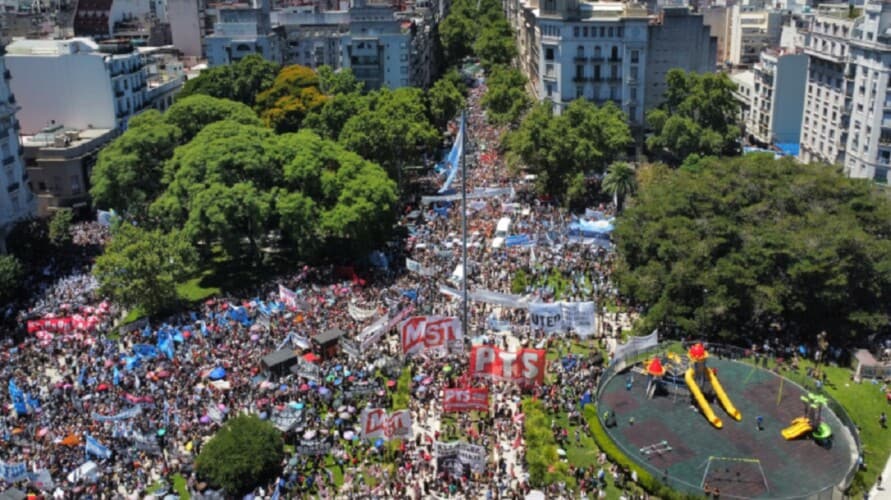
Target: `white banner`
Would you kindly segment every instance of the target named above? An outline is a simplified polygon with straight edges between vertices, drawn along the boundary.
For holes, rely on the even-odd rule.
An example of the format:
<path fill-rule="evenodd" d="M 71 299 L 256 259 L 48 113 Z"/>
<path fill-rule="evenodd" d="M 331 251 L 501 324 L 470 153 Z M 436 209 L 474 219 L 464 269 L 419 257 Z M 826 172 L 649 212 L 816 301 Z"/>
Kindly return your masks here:
<path fill-rule="evenodd" d="M 366 408 L 362 413 L 360 419 L 362 437 L 369 440 L 379 438 L 387 440 L 392 439 L 411 439 L 412 435 L 412 424 L 410 410 L 401 410 L 395 411 L 389 414 L 385 409 L 375 408 Z"/>
<path fill-rule="evenodd" d="M 466 195 L 468 200 L 494 197 L 499 196 L 507 196 L 512 200 L 515 196 L 515 190 L 511 187 L 505 188 L 478 188 Z M 422 204 L 426 205 L 431 203 L 457 201 L 461 200 L 462 195 L 459 193 L 456 194 L 433 196 L 423 196 L 421 200 Z"/>
<path fill-rule="evenodd" d="M 552 303 L 537 303 L 529 304 L 529 315 L 532 328 L 536 330 L 541 330 L 547 333 L 566 332 L 571 329 L 580 336 L 588 336 L 594 334 L 596 327 L 596 309 L 593 302 L 556 302 Z"/>
<path fill-rule="evenodd" d="M 460 442 L 456 442 L 446 443 L 438 441 L 434 443 L 434 454 L 441 466 L 448 466 L 448 461 L 456 461 L 463 465 L 468 465 L 473 472 L 484 473 L 488 455 L 486 450 L 483 446 Z"/>
<path fill-rule="evenodd" d="M 366 309 L 360 308 L 351 301 L 348 305 L 348 312 L 352 318 L 356 321 L 365 321 L 375 316 L 379 313 L 376 308 Z"/>
<path fill-rule="evenodd" d="M 424 276 L 433 276 L 436 272 L 433 270 L 422 266 L 419 262 L 409 258 L 406 258 L 405 263 L 407 270 L 416 274 Z"/>
<path fill-rule="evenodd" d="M 563 330 L 562 311 L 561 303 L 531 303 L 528 308 L 532 328 L 535 330 L 540 330 L 546 333 L 552 333 Z"/>
<path fill-rule="evenodd" d="M 654 330 L 651 334 L 641 337 L 632 337 L 624 344 L 620 344 L 615 347 L 611 364 L 637 351 L 650 347 L 654 347 L 658 345 L 658 330 Z"/>
<path fill-rule="evenodd" d="M 474 290 L 468 292 L 468 300 L 472 302 L 478 302 L 512 308 L 526 308 L 528 305 L 526 298 L 522 296 L 486 290 Z M 439 289 L 440 293 L 460 299 L 463 295 L 463 291 L 444 285 L 440 285 Z"/>

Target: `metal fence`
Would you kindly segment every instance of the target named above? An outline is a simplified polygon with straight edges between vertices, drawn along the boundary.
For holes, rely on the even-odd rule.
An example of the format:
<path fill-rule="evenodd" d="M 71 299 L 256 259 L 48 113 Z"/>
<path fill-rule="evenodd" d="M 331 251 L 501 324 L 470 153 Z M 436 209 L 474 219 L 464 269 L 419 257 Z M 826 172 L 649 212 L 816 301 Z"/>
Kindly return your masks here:
<path fill-rule="evenodd" d="M 669 344 L 662 343 L 658 345 L 630 351 L 620 358 L 614 358 L 602 373 L 596 391 L 598 402 L 605 388 L 613 377 L 637 363 L 652 357 L 654 353 L 672 350 Z M 639 450 L 631 450 L 616 440 L 611 440 L 628 458 L 665 484 L 681 493 L 702 494 L 700 485 L 689 483 L 636 458 L 639 454 Z M 816 392 L 827 398 L 827 405 L 849 431 L 854 440 L 858 455 L 862 449 L 857 427 L 843 407 L 830 395 L 815 383 L 801 385 L 797 381 L 786 378 L 808 392 Z M 839 500 L 845 498 L 844 492 L 851 484 L 857 471 L 857 460 L 850 469 L 841 484 L 828 486 L 822 490 L 793 498 L 805 498 L 815 500 Z M 715 357 L 737 361 L 751 360 L 756 366 L 761 357 L 755 357 L 751 350 L 730 345 L 706 343 L 707 350 Z M 602 427 L 607 430 L 602 412 L 598 411 L 598 418 Z M 685 342 L 677 344 L 685 350 L 697 342 Z M 721 495 L 728 498 L 738 498 L 731 495 Z"/>

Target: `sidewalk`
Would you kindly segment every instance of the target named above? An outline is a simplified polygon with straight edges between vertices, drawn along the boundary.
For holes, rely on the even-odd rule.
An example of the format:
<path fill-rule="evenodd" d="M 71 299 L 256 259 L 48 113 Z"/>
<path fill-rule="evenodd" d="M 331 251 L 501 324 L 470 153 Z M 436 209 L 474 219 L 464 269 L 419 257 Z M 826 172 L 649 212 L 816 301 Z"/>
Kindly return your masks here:
<path fill-rule="evenodd" d="M 878 489 L 876 485 L 873 485 L 868 496 L 870 500 L 891 500 L 891 488 L 889 488 L 888 482 L 891 477 L 891 456 L 885 466 L 881 475 L 883 480 L 883 485 L 881 490 Z"/>

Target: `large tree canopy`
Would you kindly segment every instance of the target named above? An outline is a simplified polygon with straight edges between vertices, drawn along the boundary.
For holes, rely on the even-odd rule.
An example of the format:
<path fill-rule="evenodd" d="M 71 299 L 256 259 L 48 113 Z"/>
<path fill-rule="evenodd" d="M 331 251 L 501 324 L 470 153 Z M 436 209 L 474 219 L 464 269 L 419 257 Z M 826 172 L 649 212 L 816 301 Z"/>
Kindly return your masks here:
<path fill-rule="evenodd" d="M 422 91 L 415 88 L 401 88 L 396 90 L 382 89 L 368 95 L 358 113 L 348 119 L 344 125 L 338 141 L 348 149 L 357 153 L 363 157 L 387 167 L 393 178 L 397 178 L 399 166 L 420 162 L 425 152 L 436 144 L 440 136 L 438 132 L 429 121 Z"/>
<path fill-rule="evenodd" d="M 673 68 L 666 76 L 667 89 L 661 106 L 647 113 L 647 121 L 654 133 L 647 140 L 648 147 L 659 155 L 666 155 L 677 164 L 691 154 L 708 155 L 729 155 L 738 154 L 741 131 L 738 125 L 739 103 L 733 95 L 735 85 L 725 73 L 689 73 Z"/>
<path fill-rule="evenodd" d="M 151 110 L 134 117 L 129 124 L 128 130 L 118 138 L 101 150 L 92 174 L 90 191 L 94 206 L 107 209 L 112 208 L 123 214 L 136 215 L 160 193 L 163 162 L 172 156 L 175 147 L 181 143 L 181 128 L 167 122 L 158 111 Z"/>
<path fill-rule="evenodd" d="M 599 107 L 585 100 L 580 99 L 570 103 L 560 116 L 555 116 L 551 104 L 546 102 L 538 105 L 527 115 L 517 130 L 508 134 L 505 141 L 508 152 L 508 160 L 514 167 L 523 167 L 537 176 L 537 187 L 541 193 L 565 197 L 580 174 L 604 172 L 607 166 L 618 157 L 631 142 L 631 135 L 623 112 L 611 102 Z"/>
<path fill-rule="evenodd" d="M 198 474 L 203 478 L 209 479 L 213 485 L 224 488 L 227 497 L 234 498 L 241 497 L 260 484 L 267 484 L 280 473 L 284 445 L 281 434 L 270 422 L 262 420 L 254 415 L 239 415 L 226 423 L 203 448 L 195 463 Z"/>
<path fill-rule="evenodd" d="M 626 209 L 616 227 L 615 238 L 620 258 L 617 275 L 621 290 L 646 308 L 639 327 L 643 332 L 660 327 L 664 333 L 678 331 L 687 335 L 732 338 L 765 331 L 771 325 L 779 324 L 786 332 L 811 338 L 824 329 L 838 345 L 857 335 L 888 328 L 891 287 L 891 204 L 867 182 L 847 179 L 825 166 L 799 164 L 790 159 L 774 160 L 766 155 L 752 155 L 740 158 L 708 159 L 671 173 L 661 171 L 658 182 L 643 182 L 633 205 Z"/>
<path fill-rule="evenodd" d="M 103 254 L 97 258 L 93 271 L 100 285 L 100 289 L 104 295 L 127 307 L 141 306 L 148 315 L 160 312 L 173 305 L 178 299 L 176 285 L 193 271 L 196 260 L 194 248 L 178 231 L 166 233 L 156 230 L 149 231 L 123 222 L 114 232 L 110 243 Z"/>
<path fill-rule="evenodd" d="M 256 54 L 251 54 L 230 65 L 220 66 L 204 70 L 198 77 L 188 80 L 178 96 L 180 99 L 194 95 L 201 94 L 223 99 L 228 99 L 252 106 L 260 92 L 270 87 L 279 72 L 280 66 Z"/>
<path fill-rule="evenodd" d="M 280 133 L 297 131 L 302 125 L 303 121 L 307 114 L 323 105 L 326 99 L 325 95 L 319 89 L 319 76 L 310 68 L 298 65 L 292 65 L 283 68 L 274 81 L 273 85 L 257 95 L 256 105 L 259 113 L 265 124 Z"/>
<path fill-rule="evenodd" d="M 487 82 L 487 90 L 481 101 L 482 106 L 486 109 L 488 119 L 495 124 L 516 124 L 533 102 L 526 89 L 527 79 L 517 68 L 504 66 L 494 66 L 488 74 Z"/>
<path fill-rule="evenodd" d="M 462 59 L 475 53 L 486 64 L 508 64 L 517 51 L 511 41 L 513 37 L 509 25 L 505 22 L 501 4 L 498 0 L 456 0 L 451 3 L 449 13 L 438 27 L 439 36 L 448 64 L 452 66 L 459 64 Z"/>
<path fill-rule="evenodd" d="M 262 125 L 262 123 L 251 108 L 239 102 L 202 95 L 196 95 L 179 100 L 165 112 L 164 118 L 166 122 L 175 126 L 181 131 L 181 143 L 189 141 L 208 124 L 223 120 L 231 120 L 250 125 Z"/>

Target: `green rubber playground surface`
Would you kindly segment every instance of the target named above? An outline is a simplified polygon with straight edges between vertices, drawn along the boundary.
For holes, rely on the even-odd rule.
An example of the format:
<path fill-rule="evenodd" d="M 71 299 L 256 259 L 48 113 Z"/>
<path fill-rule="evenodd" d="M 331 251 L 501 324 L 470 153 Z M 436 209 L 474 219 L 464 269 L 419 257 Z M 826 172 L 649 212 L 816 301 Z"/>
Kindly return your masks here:
<path fill-rule="evenodd" d="M 752 366 L 712 357 L 707 360 L 707 366 L 717 368 L 717 377 L 731 401 L 742 414 L 742 421 L 736 421 L 729 417 L 716 398 L 712 398 L 711 408 L 723 422 L 723 429 L 714 428 L 700 412 L 687 391 L 657 393 L 652 400 L 646 397 L 646 376 L 629 370 L 615 376 L 607 385 L 598 404 L 599 412 L 615 410 L 617 425 L 606 430 L 627 455 L 661 478 L 667 469 L 670 485 L 677 489 L 701 493 L 704 484 L 719 488 L 722 497 L 769 498 L 790 498 L 803 497 L 840 483 L 856 461 L 857 453 L 853 439 L 829 408 L 823 408 L 822 417 L 834 432 L 830 445 L 820 446 L 807 436 L 789 442 L 781 436 L 781 430 L 791 425 L 792 420 L 803 415 L 802 389 L 770 372 Z M 763 416 L 763 430 L 757 430 L 756 418 Z M 711 391 L 707 384 L 703 391 L 708 399 Z M 631 389 L 626 388 L 630 376 L 632 380 Z"/>

